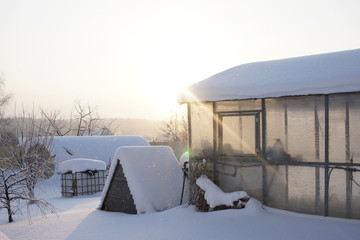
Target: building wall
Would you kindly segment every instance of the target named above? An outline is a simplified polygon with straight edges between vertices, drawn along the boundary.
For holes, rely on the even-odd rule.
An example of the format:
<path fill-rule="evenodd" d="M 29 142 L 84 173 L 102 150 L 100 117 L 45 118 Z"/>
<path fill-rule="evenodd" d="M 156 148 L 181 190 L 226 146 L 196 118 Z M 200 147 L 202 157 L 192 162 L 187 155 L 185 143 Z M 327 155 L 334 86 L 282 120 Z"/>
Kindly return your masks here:
<path fill-rule="evenodd" d="M 101 209 L 107 211 L 122 212 L 132 214 L 136 214 L 137 212 L 135 204 L 128 185 L 127 180 L 123 172 L 123 169 L 121 165 L 118 161 L 115 171 L 111 180 L 109 188 L 106 195 Z"/>
<path fill-rule="evenodd" d="M 272 207 L 305 213 L 360 219 L 360 169 L 360 94 L 356 93 L 342 94 L 289 97 L 209 103 L 191 103 L 189 108 L 190 126 L 190 166 L 194 171 L 197 161 L 204 158 L 209 160 L 208 173 L 214 182 L 226 192 L 241 190 L 247 191 L 249 195 Z M 244 151 L 244 143 L 251 139 L 250 147 L 254 148 L 254 134 L 257 135 L 259 152 Z M 196 195 L 195 176 L 190 174 L 190 181 L 193 185 L 192 200 Z M 253 130 L 258 123 L 258 129 Z"/>

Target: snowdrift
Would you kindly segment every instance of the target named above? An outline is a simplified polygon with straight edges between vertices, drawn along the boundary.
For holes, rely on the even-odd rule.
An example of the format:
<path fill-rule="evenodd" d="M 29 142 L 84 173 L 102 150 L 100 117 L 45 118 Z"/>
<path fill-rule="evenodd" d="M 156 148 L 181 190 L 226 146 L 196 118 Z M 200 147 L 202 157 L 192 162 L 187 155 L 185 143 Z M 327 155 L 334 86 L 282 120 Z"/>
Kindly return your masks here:
<path fill-rule="evenodd" d="M 56 161 L 59 162 L 75 158 L 85 158 L 99 160 L 107 163 L 111 161 L 117 148 L 124 146 L 149 146 L 149 144 L 146 140 L 141 137 L 137 136 L 63 136 L 59 137 L 54 137 L 53 142 L 53 149 L 52 154 L 56 155 Z"/>

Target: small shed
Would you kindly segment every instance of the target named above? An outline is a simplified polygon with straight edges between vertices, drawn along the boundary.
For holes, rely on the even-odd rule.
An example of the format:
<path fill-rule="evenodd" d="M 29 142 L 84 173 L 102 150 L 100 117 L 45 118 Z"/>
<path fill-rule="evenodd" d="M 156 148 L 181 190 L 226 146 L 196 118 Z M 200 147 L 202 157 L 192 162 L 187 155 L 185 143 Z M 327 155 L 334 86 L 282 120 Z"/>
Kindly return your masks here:
<path fill-rule="evenodd" d="M 179 95 L 178 100 L 180 104 L 186 103 L 188 108 L 190 168 L 190 196 L 192 204 L 197 194 L 194 172 L 198 162 L 206 158 L 208 175 L 223 191 L 228 192 L 242 190 L 269 206 L 304 213 L 360 219 L 360 56 L 360 49 L 346 51 L 239 65 L 204 80 L 189 87 Z"/>
<path fill-rule="evenodd" d="M 108 211 L 123 212 L 131 214 L 136 214 L 166 210 L 178 206 L 180 202 L 183 179 L 183 173 L 175 156 L 172 149 L 167 146 L 144 146 L 142 147 L 122 147 L 118 148 L 114 156 L 109 173 L 101 198 L 100 209 Z"/>
<path fill-rule="evenodd" d="M 90 159 L 78 158 L 77 159 L 73 159 L 62 162 L 59 166 L 59 174 L 61 174 L 61 193 L 63 197 L 69 197 L 93 194 L 97 192 L 101 192 L 104 187 L 106 179 L 106 164 L 102 161 Z"/>

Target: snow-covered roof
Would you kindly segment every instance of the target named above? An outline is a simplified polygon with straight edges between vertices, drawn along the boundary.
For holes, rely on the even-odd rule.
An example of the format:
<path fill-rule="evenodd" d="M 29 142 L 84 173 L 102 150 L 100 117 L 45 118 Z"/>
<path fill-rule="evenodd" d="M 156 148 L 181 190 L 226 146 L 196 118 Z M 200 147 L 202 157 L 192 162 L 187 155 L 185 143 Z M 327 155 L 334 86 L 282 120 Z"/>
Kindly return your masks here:
<path fill-rule="evenodd" d="M 106 163 L 111 161 L 117 148 L 123 146 L 149 146 L 149 144 L 146 140 L 141 137 L 137 136 L 62 136 L 60 137 L 54 137 L 53 142 L 53 149 L 52 154 L 56 155 L 56 161 L 62 161 L 71 159 L 76 158 L 84 158 L 100 160 Z"/>
<path fill-rule="evenodd" d="M 106 170 L 106 164 L 102 161 L 91 159 L 79 158 L 75 158 L 77 159 L 73 159 L 61 162 L 61 164 L 59 164 L 59 167 L 58 172 L 64 174 L 64 173 L 73 172 L 71 173 L 90 171 L 94 171 L 99 170 L 97 171 L 102 171 Z"/>
<path fill-rule="evenodd" d="M 240 65 L 219 73 L 209 78 L 190 86 L 181 93 L 178 98 L 179 103 L 206 101 L 214 101 L 257 98 L 276 97 L 298 95 L 323 94 L 360 91 L 360 49 L 344 51 L 285 59 L 251 63 Z"/>
<path fill-rule="evenodd" d="M 122 167 L 131 193 L 136 207 L 137 213 L 142 213 L 166 210 L 178 206 L 180 202 L 181 193 L 183 178 L 183 173 L 171 148 L 167 146 L 142 146 L 138 147 L 122 147 L 118 148 L 114 156 L 106 183 L 105 184 L 102 194 L 100 206 L 102 206 L 118 162 L 119 160 Z"/>

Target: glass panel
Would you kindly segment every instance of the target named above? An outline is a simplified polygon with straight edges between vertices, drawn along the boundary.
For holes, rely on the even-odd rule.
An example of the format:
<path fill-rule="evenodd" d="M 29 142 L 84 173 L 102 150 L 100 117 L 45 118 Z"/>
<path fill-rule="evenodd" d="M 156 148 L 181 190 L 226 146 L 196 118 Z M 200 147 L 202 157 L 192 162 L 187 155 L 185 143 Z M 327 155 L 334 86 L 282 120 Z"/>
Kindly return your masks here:
<path fill-rule="evenodd" d="M 341 217 L 345 217 L 346 215 L 346 187 L 345 189 L 346 181 L 346 172 L 342 170 L 333 170 L 331 173 L 330 177 L 329 186 L 329 214 L 330 216 Z"/>
<path fill-rule="evenodd" d="M 255 115 L 251 115 L 249 116 L 224 116 L 222 119 L 223 132 L 222 141 L 223 145 L 222 148 L 224 155 L 238 155 L 249 154 L 256 155 L 255 133 L 256 129 L 255 122 Z"/>
<path fill-rule="evenodd" d="M 324 99 L 316 97 L 301 97 L 297 98 L 292 98 L 287 101 L 288 133 L 288 152 L 294 160 L 309 162 L 314 161 L 324 160 L 324 151 L 319 152 L 320 147 L 324 142 Z"/>
<path fill-rule="evenodd" d="M 236 191 L 240 190 L 245 191 L 252 197 L 261 201 L 262 199 L 262 191 L 263 193 L 262 184 L 262 167 L 253 163 L 245 163 L 241 166 L 232 165 L 224 163 L 220 163 L 217 167 L 218 167 L 219 182 L 219 187 L 225 192 L 229 192 Z"/>
<path fill-rule="evenodd" d="M 345 94 L 343 95 L 334 95 L 329 97 L 329 136 L 330 134 L 329 143 L 329 162 L 341 162 L 343 163 L 348 162 L 352 159 L 354 163 L 360 163 L 360 150 L 359 146 L 360 136 L 360 94 Z"/>
<path fill-rule="evenodd" d="M 352 159 L 354 163 L 360 163 L 360 144 L 359 146 L 360 140 L 360 94 L 351 94 L 348 99 L 349 103 L 349 132 L 350 156 Z M 359 201 L 357 202 L 360 202 L 360 191 L 358 191 Z M 359 173 L 356 175 L 360 175 Z M 360 183 L 360 181 L 357 182 Z M 360 208 L 360 203 L 359 206 Z"/>
<path fill-rule="evenodd" d="M 346 99 L 341 95 L 334 95 L 329 97 L 329 161 L 332 162 L 342 162 L 342 163 L 346 162 L 345 149 L 346 140 L 345 139 L 345 129 L 346 107 Z"/>
<path fill-rule="evenodd" d="M 261 99 L 256 99 L 258 100 L 248 100 L 232 101 L 228 101 L 216 102 L 216 105 L 215 112 L 220 112 L 239 111 L 248 111 L 261 110 Z"/>
<path fill-rule="evenodd" d="M 360 94 L 353 93 L 355 94 L 342 94 L 330 95 L 329 100 L 329 158 L 329 162 L 346 163 L 360 163 L 360 150 L 359 146 L 360 138 Z M 339 217 L 356 218 L 360 219 L 360 184 L 359 186 L 360 176 L 359 172 L 346 171 L 345 167 L 342 169 L 337 169 L 335 168 L 330 171 L 329 196 L 329 215 Z M 350 168 L 359 170 L 359 166 L 354 166 Z"/>
<path fill-rule="evenodd" d="M 314 214 L 316 211 L 315 206 L 316 206 L 315 202 L 316 190 L 316 175 L 315 168 L 311 167 L 290 166 L 289 169 L 289 183 L 288 181 L 289 187 L 289 198 L 288 205 L 290 210 L 300 212 Z"/>
<path fill-rule="evenodd" d="M 192 103 L 191 106 L 191 140 L 192 156 L 212 156 L 213 150 L 213 112 L 212 103 Z"/>
<path fill-rule="evenodd" d="M 299 161 L 312 162 L 324 161 L 324 131 L 325 124 L 324 101 L 324 97 L 310 96 L 312 97 L 297 97 L 274 99 L 266 99 L 267 125 L 267 156 L 268 160 L 278 160 L 291 159 Z"/>
<path fill-rule="evenodd" d="M 275 160 L 279 161 L 284 160 L 284 153 L 288 153 L 288 145 L 287 122 L 287 115 L 286 100 L 276 99 L 266 99 L 266 124 L 267 124 L 266 128 L 267 132 L 266 137 L 267 135 L 266 141 L 267 145 L 266 160 Z"/>

